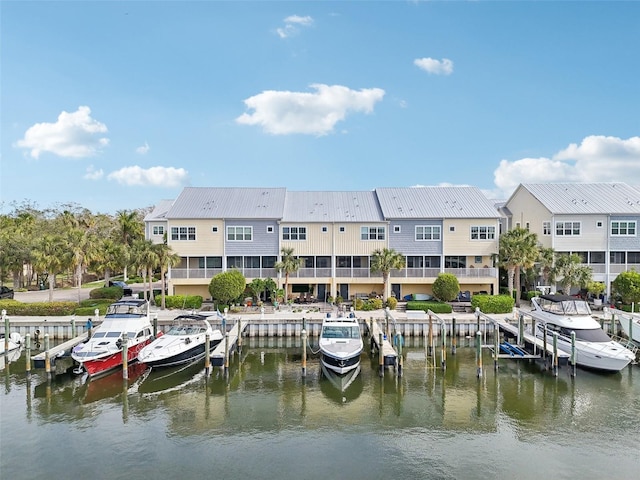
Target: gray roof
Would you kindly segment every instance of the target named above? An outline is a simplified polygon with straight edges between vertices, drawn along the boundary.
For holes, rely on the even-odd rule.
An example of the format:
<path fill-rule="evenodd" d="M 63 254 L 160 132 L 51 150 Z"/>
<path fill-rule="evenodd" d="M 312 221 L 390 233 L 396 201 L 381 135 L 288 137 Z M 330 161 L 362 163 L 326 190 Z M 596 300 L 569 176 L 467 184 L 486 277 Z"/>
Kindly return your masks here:
<path fill-rule="evenodd" d="M 167 214 L 167 218 L 184 219 L 212 218 L 219 219 L 240 219 L 244 218 L 257 219 L 280 219 L 283 211 L 286 193 L 286 188 L 249 188 L 227 187 L 186 187 L 177 198 Z"/>
<path fill-rule="evenodd" d="M 168 211 L 173 204 L 174 200 L 164 199 L 159 202 L 150 213 L 145 216 L 144 221 L 164 220 Z"/>
<path fill-rule="evenodd" d="M 640 214 L 640 191 L 624 183 L 548 183 L 546 184 L 522 184 L 516 191 L 520 188 L 525 188 L 553 214 Z"/>
<path fill-rule="evenodd" d="M 301 191 L 297 192 L 287 191 L 283 220 L 285 222 L 384 222 L 384 220 L 374 191 L 342 192 L 316 191 Z"/>
<path fill-rule="evenodd" d="M 479 188 L 466 186 L 446 187 L 428 187 L 396 188 L 379 188 L 375 190 L 377 194 L 384 217 L 388 219 L 415 218 L 421 219 L 462 218 L 500 218 L 493 201 L 489 200 Z"/>

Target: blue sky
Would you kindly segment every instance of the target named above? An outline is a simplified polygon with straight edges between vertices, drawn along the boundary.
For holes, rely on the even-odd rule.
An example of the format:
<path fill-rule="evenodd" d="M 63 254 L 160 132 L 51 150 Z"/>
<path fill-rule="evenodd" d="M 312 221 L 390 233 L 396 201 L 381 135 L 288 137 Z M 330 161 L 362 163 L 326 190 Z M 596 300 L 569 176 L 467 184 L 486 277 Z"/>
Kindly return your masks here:
<path fill-rule="evenodd" d="M 640 2 L 516 2 L 324 1 L 320 2 L 220 1 L 1 1 L 1 133 L 0 197 L 3 213 L 11 212 L 11 203 L 29 200 L 44 209 L 74 202 L 97 213 L 152 206 L 160 200 L 175 198 L 185 186 L 285 187 L 292 190 L 360 190 L 427 185 L 470 185 L 479 187 L 491 198 L 506 199 L 519 183 L 623 181 L 640 186 Z"/>

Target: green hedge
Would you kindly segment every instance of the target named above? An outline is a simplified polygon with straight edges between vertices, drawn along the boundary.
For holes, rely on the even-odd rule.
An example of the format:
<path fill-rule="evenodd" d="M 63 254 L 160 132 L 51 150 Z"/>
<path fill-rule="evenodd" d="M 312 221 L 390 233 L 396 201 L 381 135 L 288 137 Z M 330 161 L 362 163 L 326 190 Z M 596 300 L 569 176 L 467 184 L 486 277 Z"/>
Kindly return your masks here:
<path fill-rule="evenodd" d="M 471 304 L 473 310 L 479 308 L 482 313 L 489 314 L 493 314 L 512 313 L 515 302 L 511 296 L 507 294 L 508 295 L 475 295 L 472 297 Z"/>
<path fill-rule="evenodd" d="M 358 310 L 367 311 L 378 310 L 383 308 L 383 303 L 382 299 L 376 298 L 364 300 L 357 298 L 355 302 L 355 309 Z"/>
<path fill-rule="evenodd" d="M 452 306 L 446 303 L 434 301 L 408 301 L 406 306 L 406 310 L 421 310 L 426 312 L 430 310 L 436 314 L 440 313 L 444 314 L 452 312 Z"/>
<path fill-rule="evenodd" d="M 0 309 L 6 310 L 8 316 L 65 316 L 74 314 L 74 313 L 78 306 L 78 304 L 74 302 L 48 302 L 26 303 L 19 302 L 15 300 L 2 300 L 0 303 Z"/>
<path fill-rule="evenodd" d="M 105 287 L 94 289 L 90 291 L 90 299 L 108 299 L 117 300 L 123 297 L 123 289 L 118 286 L 113 286 L 111 287 Z"/>
<path fill-rule="evenodd" d="M 398 302 L 396 298 L 394 297 L 389 297 L 387 300 L 387 306 L 388 306 L 390 310 L 395 310 L 396 307 Z"/>
<path fill-rule="evenodd" d="M 173 295 L 171 296 L 165 295 L 165 304 L 166 308 L 187 309 L 200 309 L 202 305 L 203 300 L 203 296 L 187 295 Z M 162 300 L 161 295 L 158 295 L 154 298 L 156 305 L 161 305 Z"/>

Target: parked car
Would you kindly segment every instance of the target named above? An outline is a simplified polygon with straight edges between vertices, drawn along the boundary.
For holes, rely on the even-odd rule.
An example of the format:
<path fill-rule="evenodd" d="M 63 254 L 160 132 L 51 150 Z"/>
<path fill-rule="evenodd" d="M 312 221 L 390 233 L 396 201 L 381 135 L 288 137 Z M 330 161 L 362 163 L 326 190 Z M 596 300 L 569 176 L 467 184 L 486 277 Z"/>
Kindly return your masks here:
<path fill-rule="evenodd" d="M 115 286 L 119 287 L 123 289 L 123 295 L 126 296 L 131 296 L 132 294 L 132 289 L 126 282 L 122 281 L 109 281 L 108 284 L 109 287 Z"/>
<path fill-rule="evenodd" d="M 14 290 L 9 288 L 10 287 L 3 286 L 1 287 L 0 288 L 0 299 L 13 299 L 14 297 Z"/>

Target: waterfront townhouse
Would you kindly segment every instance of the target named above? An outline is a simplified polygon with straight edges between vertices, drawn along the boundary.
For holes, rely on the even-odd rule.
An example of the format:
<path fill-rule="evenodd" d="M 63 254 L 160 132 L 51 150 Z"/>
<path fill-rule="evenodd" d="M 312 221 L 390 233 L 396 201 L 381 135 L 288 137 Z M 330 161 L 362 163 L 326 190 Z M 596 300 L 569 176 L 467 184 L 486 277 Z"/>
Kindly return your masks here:
<path fill-rule="evenodd" d="M 536 233 L 541 244 L 560 253 L 577 253 L 582 259 L 584 264 L 592 268 L 594 280 L 604 282 L 609 296 L 611 289 L 611 283 L 619 273 L 632 269 L 640 270 L 640 239 L 637 228 L 640 217 L 640 191 L 624 183 L 560 183 L 556 184 L 520 184 L 505 204 L 509 228 L 522 227 Z"/>
<path fill-rule="evenodd" d="M 289 276 L 287 293 L 294 298 L 303 293 L 308 293 L 321 300 L 338 295 L 346 299 L 374 294 L 383 295 L 382 274 L 370 272 L 371 256 L 376 249 L 391 248 L 405 256 L 406 268 L 391 273 L 391 291 L 398 298 L 414 293 L 430 293 L 433 282 L 440 272 L 451 272 L 459 278 L 462 291 L 496 293 L 498 288 L 498 273 L 494 264 L 498 251 L 499 215 L 489 200 L 475 187 L 421 187 L 417 188 L 383 188 L 372 191 L 342 192 L 316 191 L 287 191 L 282 188 L 185 188 L 175 201 L 162 201 L 145 219 L 146 237 L 158 242 L 166 238 L 173 251 L 181 257 L 181 263 L 169 271 L 169 289 L 171 294 L 194 294 L 209 298 L 208 283 L 214 275 L 232 268 L 240 269 L 249 283 L 253 278 L 274 278 L 281 287 L 285 282 L 275 269 L 282 248 L 292 248 L 294 255 L 303 260 L 301 268 Z"/>

